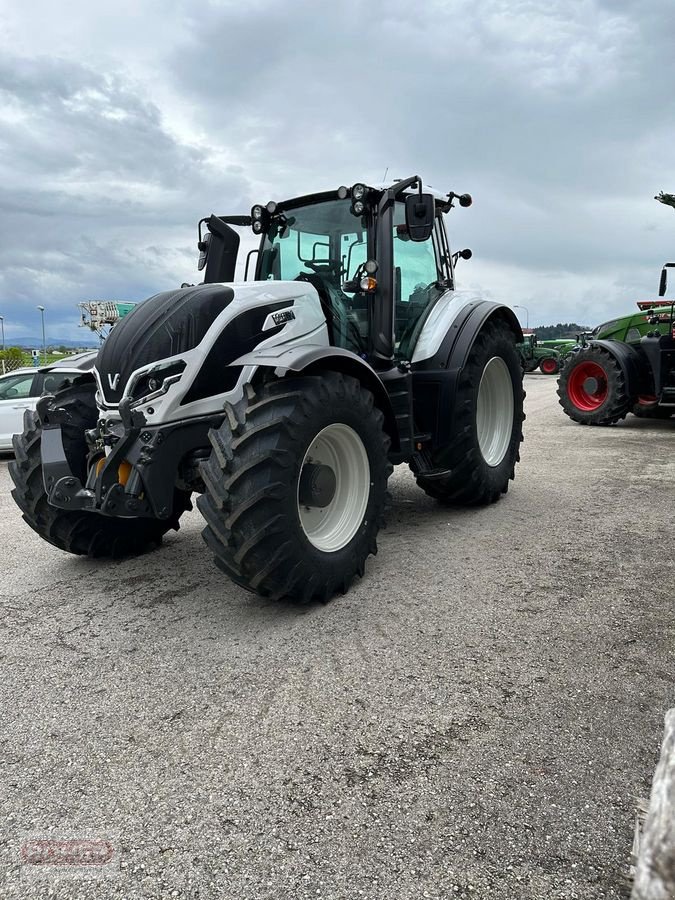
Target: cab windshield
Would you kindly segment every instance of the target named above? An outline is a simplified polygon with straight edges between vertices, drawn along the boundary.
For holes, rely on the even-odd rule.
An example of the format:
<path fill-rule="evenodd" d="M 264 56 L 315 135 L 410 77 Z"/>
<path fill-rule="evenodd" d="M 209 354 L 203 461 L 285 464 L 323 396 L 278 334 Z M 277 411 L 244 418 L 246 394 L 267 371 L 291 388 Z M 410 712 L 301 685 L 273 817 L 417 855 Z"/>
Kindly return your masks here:
<path fill-rule="evenodd" d="M 273 219 L 264 238 L 260 260 L 259 280 L 295 280 L 300 276 L 317 273 L 327 277 L 336 282 L 344 281 L 352 277 L 356 268 L 367 259 L 367 232 L 362 220 L 350 213 L 350 200 L 330 200 L 284 210 L 283 214 Z"/>
<path fill-rule="evenodd" d="M 369 316 L 367 298 L 360 294 L 346 294 L 342 289 L 343 284 L 354 277 L 357 269 L 368 257 L 368 236 L 366 218 L 353 215 L 350 210 L 350 201 L 335 199 L 284 209 L 282 214 L 273 218 L 262 242 L 257 276 L 257 280 L 292 280 L 305 281 L 313 285 L 319 295 L 335 345 L 360 352 L 367 346 Z"/>

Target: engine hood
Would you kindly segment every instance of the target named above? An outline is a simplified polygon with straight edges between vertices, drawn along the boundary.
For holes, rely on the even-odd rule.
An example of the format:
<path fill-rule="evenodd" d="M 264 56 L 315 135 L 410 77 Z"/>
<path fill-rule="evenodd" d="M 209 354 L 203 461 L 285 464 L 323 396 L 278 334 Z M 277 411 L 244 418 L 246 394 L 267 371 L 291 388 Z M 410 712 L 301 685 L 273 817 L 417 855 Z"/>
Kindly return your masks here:
<path fill-rule="evenodd" d="M 138 305 L 114 327 L 101 348 L 95 363 L 106 403 L 118 404 L 131 374 L 142 366 L 191 350 L 199 344 L 216 318 L 234 300 L 234 291 L 231 286 L 220 284 L 208 284 L 159 293 Z"/>

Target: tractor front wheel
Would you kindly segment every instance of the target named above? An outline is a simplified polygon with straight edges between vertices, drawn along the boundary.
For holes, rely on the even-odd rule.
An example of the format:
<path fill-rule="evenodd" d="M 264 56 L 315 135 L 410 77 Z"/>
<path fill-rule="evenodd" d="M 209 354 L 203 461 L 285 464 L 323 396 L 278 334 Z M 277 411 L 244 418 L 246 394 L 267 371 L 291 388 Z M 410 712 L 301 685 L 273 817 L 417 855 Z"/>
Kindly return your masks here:
<path fill-rule="evenodd" d="M 29 410 L 25 414 L 23 434 L 13 437 L 15 460 L 9 464 L 9 473 L 15 486 L 11 494 L 23 513 L 23 520 L 42 538 L 60 549 L 74 554 L 100 558 L 115 558 L 139 555 L 149 548 L 160 544 L 165 533 L 172 529 L 178 530 L 181 513 L 192 508 L 189 493 L 175 490 L 173 512 L 169 519 L 110 517 L 89 511 L 78 510 L 68 511 L 53 506 L 49 503 L 43 480 L 41 453 L 42 425 L 36 413 Z M 85 438 L 85 431 L 94 427 L 99 416 L 94 398 L 95 386 L 92 380 L 74 384 L 55 395 L 54 404 L 66 412 L 66 422 L 62 427 L 63 446 L 71 471 L 84 482 L 86 478 L 88 449 Z"/>
<path fill-rule="evenodd" d="M 520 460 L 519 447 L 522 440 L 523 404 L 522 372 L 512 332 L 505 322 L 493 319 L 485 325 L 476 338 L 458 384 L 453 420 L 452 438 L 449 443 L 432 454 L 432 461 L 437 472 L 427 475 L 415 471 L 418 485 L 430 496 L 444 503 L 460 505 L 478 505 L 495 502 L 508 490 L 509 481 L 514 478 L 516 463 Z"/>
<path fill-rule="evenodd" d="M 559 401 L 565 413 L 576 422 L 588 425 L 611 425 L 626 417 L 632 406 L 627 390 L 626 381 L 619 363 L 609 352 L 601 347 L 590 346 L 578 351 L 565 365 L 558 380 L 558 391 Z"/>
<path fill-rule="evenodd" d="M 345 594 L 356 574 L 363 576 L 367 557 L 377 552 L 376 537 L 384 519 L 387 482 L 393 468 L 388 460 L 389 439 L 385 432 L 383 414 L 374 404 L 373 396 L 357 379 L 331 371 L 315 375 L 292 377 L 265 385 L 258 394 L 251 387 L 237 407 L 229 407 L 223 425 L 209 434 L 213 452 L 200 468 L 206 491 L 196 502 L 207 523 L 202 535 L 220 568 L 236 583 L 267 598 L 301 601 L 329 600 L 338 590 Z"/>
<path fill-rule="evenodd" d="M 542 359 L 539 366 L 541 372 L 546 375 L 554 375 L 558 373 L 560 367 L 557 359 L 553 357 L 547 357 Z"/>

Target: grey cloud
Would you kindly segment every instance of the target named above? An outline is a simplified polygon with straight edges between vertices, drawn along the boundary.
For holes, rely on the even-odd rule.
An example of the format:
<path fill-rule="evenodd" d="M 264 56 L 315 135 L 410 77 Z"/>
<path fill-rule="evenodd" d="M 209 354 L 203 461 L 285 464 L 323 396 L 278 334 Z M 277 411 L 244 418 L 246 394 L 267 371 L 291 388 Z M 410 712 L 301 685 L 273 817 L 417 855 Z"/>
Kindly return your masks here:
<path fill-rule="evenodd" d="M 75 320 L 75 302 L 96 296 L 140 299 L 194 274 L 196 220 L 228 197 L 235 203 L 248 202 L 248 184 L 238 168 L 215 166 L 207 149 L 180 140 L 165 128 L 159 108 L 140 97 L 143 89 L 116 75 L 105 75 L 62 59 L 4 59 L 0 65 L 0 96 L 5 114 L 0 119 L 0 211 L 0 297 L 8 334 L 27 331 L 22 322 L 33 317 L 31 306 L 42 301 L 48 308 L 54 334 Z"/>
<path fill-rule="evenodd" d="M 212 133 L 247 146 L 253 170 L 284 171 L 283 183 L 269 189 L 289 193 L 362 177 L 377 178 L 387 165 L 396 177 L 419 171 L 437 188 L 471 190 L 477 203 L 469 212 L 453 214 L 449 223 L 456 246 L 472 245 L 477 256 L 463 274 L 513 302 L 530 293 L 531 281 L 547 283 L 550 294 L 532 299 L 553 316 L 559 304 L 586 309 L 591 320 L 608 307 L 628 302 L 622 284 L 632 284 L 638 274 L 651 289 L 655 271 L 672 244 L 672 225 L 650 197 L 671 174 L 669 154 L 675 130 L 669 109 L 675 72 L 670 42 L 662 29 L 670 14 L 668 2 L 651 3 L 648 16 L 642 3 L 486 1 L 478 7 L 465 2 L 425 4 L 423 12 L 403 1 L 318 7 L 311 2 L 268 4 L 264 16 L 214 7 L 201 8 L 194 27 L 211 35 L 208 44 L 194 37 L 169 57 L 176 88 L 190 98 L 210 98 L 201 106 Z M 489 280 L 507 266 L 511 277 L 497 284 Z M 651 136 L 658 132 L 662 156 L 655 158 Z M 560 287 L 575 295 L 556 299 Z"/>
<path fill-rule="evenodd" d="M 93 296 L 139 297 L 192 275 L 195 220 L 213 210 L 243 212 L 255 200 L 283 197 L 358 179 L 379 180 L 387 166 L 391 178 L 419 171 L 435 187 L 473 192 L 475 206 L 452 214 L 449 223 L 454 246 L 471 246 L 476 256 L 459 271 L 463 280 L 510 302 L 534 306 L 539 321 L 585 315 L 589 323 L 608 317 L 653 290 L 658 269 L 674 243 L 675 219 L 650 198 L 660 189 L 674 190 L 671 150 L 675 136 L 672 93 L 675 65 L 669 32 L 672 0 L 528 0 L 434 0 L 413 6 L 406 0 L 353 0 L 331 5 L 306 0 L 190 3 L 184 0 L 164 10 L 161 42 L 153 41 L 156 4 L 141 4 L 128 54 L 92 28 L 93 44 L 74 46 L 66 58 L 18 59 L 5 55 L 0 64 L 0 301 L 41 302 L 46 294 L 68 314 L 75 300 Z M 83 49 L 101 65 L 80 65 Z"/>

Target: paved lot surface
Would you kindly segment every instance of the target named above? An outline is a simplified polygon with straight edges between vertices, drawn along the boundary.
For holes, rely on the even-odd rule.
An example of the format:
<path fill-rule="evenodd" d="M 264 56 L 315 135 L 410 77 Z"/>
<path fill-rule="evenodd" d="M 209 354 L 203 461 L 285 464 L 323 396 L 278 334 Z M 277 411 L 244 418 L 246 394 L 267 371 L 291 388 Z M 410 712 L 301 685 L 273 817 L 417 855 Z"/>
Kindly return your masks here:
<path fill-rule="evenodd" d="M 556 404 L 554 378 L 526 376 L 528 418 L 522 463 L 509 496 L 493 507 L 475 511 L 445 510 L 423 496 L 403 467 L 394 474 L 394 514 L 363 580 L 346 597 L 307 611 L 260 602 L 222 580 L 201 540 L 197 512 L 158 551 L 130 562 L 100 564 L 65 555 L 42 542 L 23 524 L 10 496 L 5 458 L 0 464 L 3 625 L 0 805 L 4 870 L 3 897 L 360 898 L 625 898 L 635 797 L 647 795 L 661 740 L 663 714 L 674 703 L 675 623 L 672 573 L 675 424 L 632 419 L 614 429 L 589 429 L 569 423 Z M 117 870 L 103 878 L 21 874 L 18 851 L 23 837 L 51 834 L 66 838 L 109 836 L 118 851 Z"/>

